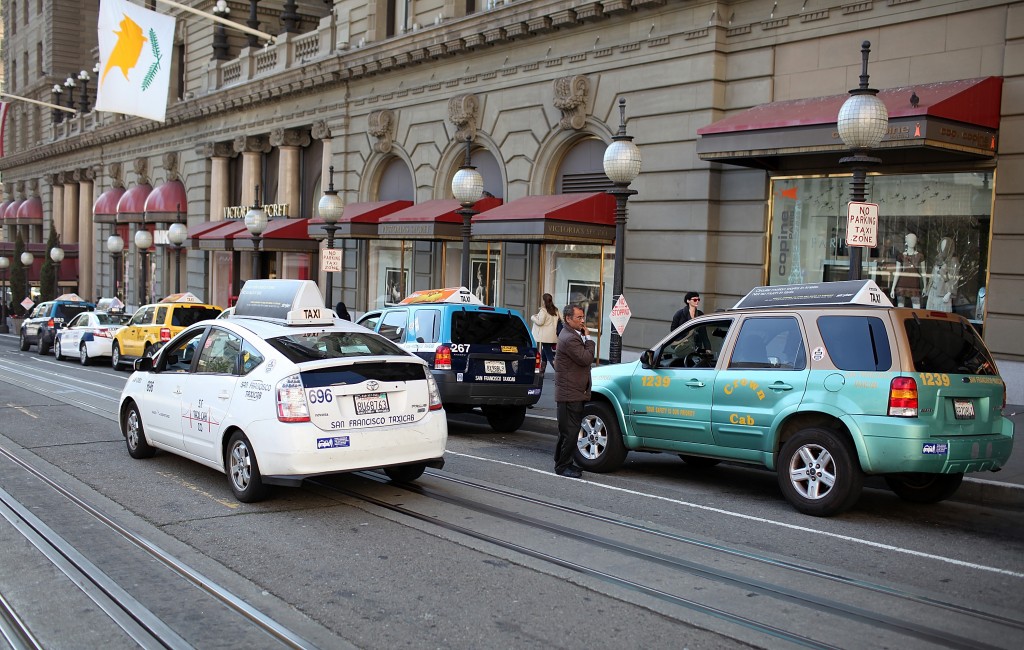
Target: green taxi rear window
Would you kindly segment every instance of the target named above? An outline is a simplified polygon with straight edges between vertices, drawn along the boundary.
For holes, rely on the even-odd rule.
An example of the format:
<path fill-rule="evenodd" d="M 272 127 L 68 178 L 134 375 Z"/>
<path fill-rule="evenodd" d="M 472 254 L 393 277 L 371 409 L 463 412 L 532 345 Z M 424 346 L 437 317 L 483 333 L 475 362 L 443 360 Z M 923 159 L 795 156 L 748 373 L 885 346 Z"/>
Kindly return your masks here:
<path fill-rule="evenodd" d="M 816 323 L 830 357 L 837 368 L 849 371 L 886 371 L 892 367 L 892 356 L 884 323 L 880 318 L 864 316 L 821 316 Z"/>

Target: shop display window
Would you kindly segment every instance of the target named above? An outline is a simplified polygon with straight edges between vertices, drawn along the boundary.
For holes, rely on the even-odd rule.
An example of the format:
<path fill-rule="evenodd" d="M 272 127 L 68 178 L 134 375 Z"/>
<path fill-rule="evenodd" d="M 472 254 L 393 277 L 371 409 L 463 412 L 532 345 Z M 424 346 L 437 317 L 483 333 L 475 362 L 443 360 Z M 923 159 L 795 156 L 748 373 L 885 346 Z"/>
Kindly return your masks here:
<path fill-rule="evenodd" d="M 993 195 L 991 172 L 982 171 L 868 176 L 867 202 L 879 204 L 878 246 L 862 251 L 862 278 L 874 280 L 895 304 L 961 313 L 971 321 L 979 321 L 988 265 L 991 204 Z M 850 200 L 850 176 L 772 178 L 768 284 L 777 285 L 844 280 L 849 278 L 849 249 L 846 243 L 847 204 Z"/>
<path fill-rule="evenodd" d="M 599 357 L 608 359 L 611 325 L 606 318 L 611 309 L 614 261 L 613 248 L 596 245 L 562 244 L 547 244 L 542 247 L 543 251 L 542 291 L 538 293 L 538 297 L 543 293 L 550 293 L 560 313 L 565 305 L 571 303 L 577 304 L 585 311 L 588 333 L 597 343 Z"/>
<path fill-rule="evenodd" d="M 502 274 L 502 249 L 500 243 L 471 242 L 470 251 L 470 289 L 484 304 L 501 306 Z M 445 252 L 446 267 L 445 278 L 445 286 L 461 286 L 462 242 L 447 242 Z"/>

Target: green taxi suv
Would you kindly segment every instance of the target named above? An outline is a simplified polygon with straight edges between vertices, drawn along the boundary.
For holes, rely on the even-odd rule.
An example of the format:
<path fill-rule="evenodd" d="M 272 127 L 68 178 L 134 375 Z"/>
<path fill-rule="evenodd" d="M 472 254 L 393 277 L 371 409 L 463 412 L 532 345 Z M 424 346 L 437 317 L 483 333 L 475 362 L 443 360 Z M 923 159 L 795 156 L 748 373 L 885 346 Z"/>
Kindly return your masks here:
<path fill-rule="evenodd" d="M 871 280 L 755 288 L 732 309 L 692 319 L 642 355 L 639 361 L 594 368 L 592 401 L 587 404 L 574 457 L 581 468 L 598 473 L 621 467 L 629 451 L 674 452 L 690 465 L 705 467 L 728 461 L 760 465 L 776 471 L 781 492 L 798 511 L 817 517 L 842 513 L 857 501 L 866 475 L 880 475 L 898 496 L 911 502 L 934 503 L 951 497 L 959 487 L 965 473 L 1000 470 L 1011 454 L 1014 424 L 1002 414 L 1007 392 L 990 353 L 968 320 L 954 313 L 895 307 Z"/>

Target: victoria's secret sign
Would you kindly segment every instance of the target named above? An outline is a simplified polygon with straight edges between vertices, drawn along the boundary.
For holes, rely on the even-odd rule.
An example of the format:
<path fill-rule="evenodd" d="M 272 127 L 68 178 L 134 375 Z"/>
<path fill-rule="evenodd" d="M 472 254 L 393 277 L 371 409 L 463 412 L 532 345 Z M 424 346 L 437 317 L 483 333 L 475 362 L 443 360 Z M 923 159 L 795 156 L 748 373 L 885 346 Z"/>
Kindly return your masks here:
<path fill-rule="evenodd" d="M 261 206 L 269 218 L 278 217 L 289 217 L 289 204 L 284 204 L 268 204 Z M 223 218 L 227 220 L 232 219 L 244 219 L 245 215 L 252 208 L 247 206 L 232 206 L 223 208 Z"/>

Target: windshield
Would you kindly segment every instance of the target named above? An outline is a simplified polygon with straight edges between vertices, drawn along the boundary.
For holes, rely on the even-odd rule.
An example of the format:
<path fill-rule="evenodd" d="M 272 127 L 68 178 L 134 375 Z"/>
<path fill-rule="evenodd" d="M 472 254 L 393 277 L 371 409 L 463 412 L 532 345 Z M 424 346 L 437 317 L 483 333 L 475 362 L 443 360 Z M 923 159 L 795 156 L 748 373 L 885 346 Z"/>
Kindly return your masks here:
<path fill-rule="evenodd" d="M 326 359 L 382 355 L 391 356 L 409 356 L 404 349 L 377 335 L 367 332 L 311 332 L 267 339 L 267 342 L 292 362 L 297 363 Z"/>
<path fill-rule="evenodd" d="M 533 347 L 531 335 L 521 319 L 509 313 L 473 311 L 457 311 L 452 314 L 452 327 L 451 342 L 458 344 L 512 345 L 525 348 Z"/>
<path fill-rule="evenodd" d="M 95 314 L 98 325 L 119 325 L 122 321 L 120 317 L 106 313 L 98 312 Z"/>
<path fill-rule="evenodd" d="M 925 319 L 914 317 L 903 320 L 911 350 L 915 371 L 920 372 L 959 374 L 996 375 L 995 365 L 988 350 L 972 326 L 961 318 Z"/>

